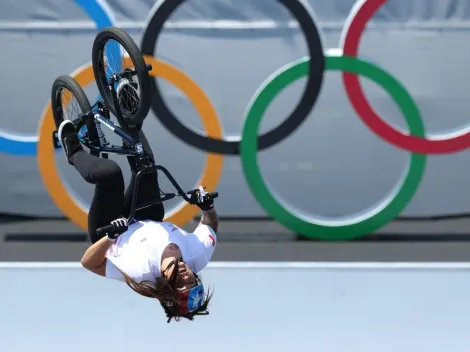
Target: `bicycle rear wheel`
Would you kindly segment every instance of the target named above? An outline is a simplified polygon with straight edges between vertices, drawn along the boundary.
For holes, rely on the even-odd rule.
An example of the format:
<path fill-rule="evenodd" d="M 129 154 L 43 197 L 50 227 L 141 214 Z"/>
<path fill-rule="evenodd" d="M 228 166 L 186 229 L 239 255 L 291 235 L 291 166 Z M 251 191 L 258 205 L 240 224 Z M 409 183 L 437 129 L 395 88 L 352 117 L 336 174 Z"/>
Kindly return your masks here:
<path fill-rule="evenodd" d="M 64 120 L 68 120 L 73 121 L 78 119 L 80 115 L 88 113 L 91 109 L 90 103 L 84 91 L 74 78 L 64 75 L 62 75 L 55 79 L 52 86 L 51 95 L 51 99 L 54 121 L 57 129 Z"/>
<path fill-rule="evenodd" d="M 80 116 L 89 112 L 92 110 L 90 103 L 83 89 L 74 78 L 66 75 L 63 75 L 56 78 L 53 83 L 51 93 L 51 102 L 54 120 L 56 128 L 58 130 L 60 125 L 65 119 L 74 122 L 75 128 L 80 120 Z M 98 134 L 95 123 L 91 120 L 86 123 L 87 131 L 87 140 L 98 140 Z M 90 151 L 92 155 L 98 156 L 100 154 L 95 151 Z"/>
<path fill-rule="evenodd" d="M 97 85 L 105 103 L 113 114 L 119 119 L 117 112 L 118 107 L 120 110 L 124 121 L 118 122 L 127 126 L 133 127 L 142 123 L 148 114 L 150 109 L 150 103 L 149 74 L 147 66 L 140 50 L 128 33 L 119 28 L 113 27 L 107 27 L 100 31 L 94 40 L 92 52 L 92 63 Z M 118 106 L 116 107 L 114 103 L 112 91 L 109 89 L 110 85 L 110 77 L 116 74 L 119 75 L 114 87 L 118 98 Z"/>

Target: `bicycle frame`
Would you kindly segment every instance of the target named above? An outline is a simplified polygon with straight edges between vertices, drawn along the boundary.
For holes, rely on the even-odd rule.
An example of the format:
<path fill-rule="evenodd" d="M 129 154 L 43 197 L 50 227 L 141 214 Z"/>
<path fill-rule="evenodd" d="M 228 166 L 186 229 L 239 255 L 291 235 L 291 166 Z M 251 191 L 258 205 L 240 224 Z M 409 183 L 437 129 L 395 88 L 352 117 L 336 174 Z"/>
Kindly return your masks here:
<path fill-rule="evenodd" d="M 100 153 L 126 155 L 136 156 L 139 162 L 145 157 L 145 152 L 138 136 L 143 125 L 138 125 L 132 128 L 128 127 L 124 120 L 115 88 L 115 83 L 124 78 L 131 80 L 134 75 L 136 75 L 136 72 L 132 70 L 125 70 L 124 72 L 112 74 L 109 80 L 108 87 L 111 93 L 116 114 L 115 115 L 120 125 L 120 126 L 113 123 L 110 119 L 109 109 L 107 109 L 102 101 L 97 102 L 94 106 L 98 104 L 98 111 L 91 116 L 92 112 L 88 113 L 87 119 L 93 118 L 93 121 L 97 121 L 119 136 L 131 146 L 133 147 L 133 151 L 114 146 L 110 147 L 102 146 L 98 134 L 95 134 L 96 124 L 92 130 L 93 144 L 99 144 L 98 148 L 92 146 L 91 150 Z M 150 71 L 153 67 L 151 65 L 147 65 L 147 69 Z M 126 128 L 121 127 L 126 125 Z M 90 122 L 86 125 L 89 126 Z"/>
<path fill-rule="evenodd" d="M 140 165 L 143 161 L 145 167 L 147 156 L 141 143 L 138 136 L 143 125 L 139 125 L 132 127 L 128 127 L 124 120 L 115 89 L 115 83 L 123 78 L 132 79 L 132 76 L 136 74 L 135 71 L 127 70 L 121 73 L 112 75 L 109 80 L 108 87 L 111 93 L 116 112 L 115 116 L 121 126 L 111 122 L 109 109 L 105 106 L 103 101 L 99 101 L 94 104 L 91 111 L 81 115 L 76 119 L 72 121 L 76 128 L 77 134 L 84 125 L 87 125 L 88 139 L 88 143 L 85 139 L 81 141 L 86 147 L 90 149 L 90 153 L 96 156 L 102 155 L 106 159 L 108 154 L 115 154 L 120 155 L 135 156 Z M 127 142 L 128 146 L 124 147 L 102 145 L 95 120 L 100 123 L 100 129 L 103 125 Z M 57 150 L 60 146 L 60 141 L 58 140 L 57 131 L 54 131 L 53 136 L 54 146 Z M 147 65 L 148 70 L 152 69 L 152 65 Z M 97 106 L 97 111 L 92 110 Z"/>
<path fill-rule="evenodd" d="M 134 137 L 129 134 L 122 128 L 98 112 L 93 113 L 93 120 L 100 122 L 102 127 L 103 125 L 107 128 L 127 142 L 134 150 L 128 148 L 115 146 L 107 147 L 109 146 L 104 146 L 99 143 L 99 138 L 94 144 L 86 145 L 90 149 L 102 153 L 123 155 L 140 156 L 144 155 L 144 150 L 142 145 L 138 137 Z M 99 146 L 95 145 L 96 142 L 98 142 Z"/>

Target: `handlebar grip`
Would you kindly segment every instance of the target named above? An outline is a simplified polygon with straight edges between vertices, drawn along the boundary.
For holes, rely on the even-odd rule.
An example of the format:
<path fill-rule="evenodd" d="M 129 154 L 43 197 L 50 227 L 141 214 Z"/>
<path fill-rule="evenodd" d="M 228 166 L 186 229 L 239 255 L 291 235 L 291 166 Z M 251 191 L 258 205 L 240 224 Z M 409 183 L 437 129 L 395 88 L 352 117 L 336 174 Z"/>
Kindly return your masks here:
<path fill-rule="evenodd" d="M 97 229 L 96 231 L 98 235 L 103 235 L 108 233 L 112 231 L 109 230 L 111 230 L 115 227 L 112 225 L 108 225 Z"/>
<path fill-rule="evenodd" d="M 188 192 L 186 193 L 190 195 L 189 196 L 183 195 L 188 202 L 189 203 L 195 205 L 193 204 L 197 204 L 197 197 L 193 197 L 194 195 L 198 190 L 196 189 Z M 217 192 L 208 192 L 207 194 L 213 199 L 218 197 L 219 193 Z"/>

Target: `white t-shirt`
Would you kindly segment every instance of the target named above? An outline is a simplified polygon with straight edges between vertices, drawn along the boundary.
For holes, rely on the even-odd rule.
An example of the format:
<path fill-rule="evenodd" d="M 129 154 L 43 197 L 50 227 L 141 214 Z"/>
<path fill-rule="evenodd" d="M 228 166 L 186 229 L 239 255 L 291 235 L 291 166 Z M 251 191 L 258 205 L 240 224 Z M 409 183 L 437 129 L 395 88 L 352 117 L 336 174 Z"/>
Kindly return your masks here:
<path fill-rule="evenodd" d="M 183 259 L 194 273 L 198 273 L 207 266 L 215 249 L 217 239 L 216 234 L 209 226 L 200 224 L 193 233 L 189 233 L 169 222 L 158 222 L 146 220 L 131 224 L 128 230 L 119 237 L 107 252 L 106 278 L 124 281 L 124 278 L 120 270 L 137 282 L 148 280 L 153 282 L 161 276 L 161 259 L 163 251 L 170 243 L 174 243 L 180 248 Z"/>

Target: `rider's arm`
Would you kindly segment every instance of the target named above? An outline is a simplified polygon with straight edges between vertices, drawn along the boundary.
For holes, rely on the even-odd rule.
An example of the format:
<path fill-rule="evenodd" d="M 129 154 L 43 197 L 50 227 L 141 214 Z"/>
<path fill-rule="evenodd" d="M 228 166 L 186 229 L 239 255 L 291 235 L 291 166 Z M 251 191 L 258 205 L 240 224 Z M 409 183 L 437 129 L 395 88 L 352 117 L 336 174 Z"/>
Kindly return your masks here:
<path fill-rule="evenodd" d="M 203 211 L 200 223 L 201 224 L 210 226 L 212 230 L 216 233 L 217 233 L 219 224 L 219 221 L 218 216 L 214 207 L 213 208 L 207 211 Z"/>
<path fill-rule="evenodd" d="M 109 240 L 107 236 L 105 236 L 97 242 L 90 246 L 86 251 L 83 256 L 81 260 L 81 265 L 86 269 L 96 274 L 101 276 L 105 276 L 106 272 L 106 264 L 107 260 L 106 257 L 106 253 L 113 243 L 113 242 Z"/>
<path fill-rule="evenodd" d="M 199 255 L 196 261 L 195 266 L 198 272 L 204 268 L 208 264 L 212 257 L 216 247 L 217 241 L 218 219 L 216 211 L 212 208 L 211 210 L 204 211 L 200 222 L 196 228 L 193 233 L 199 240 L 202 245 L 204 255 Z"/>

